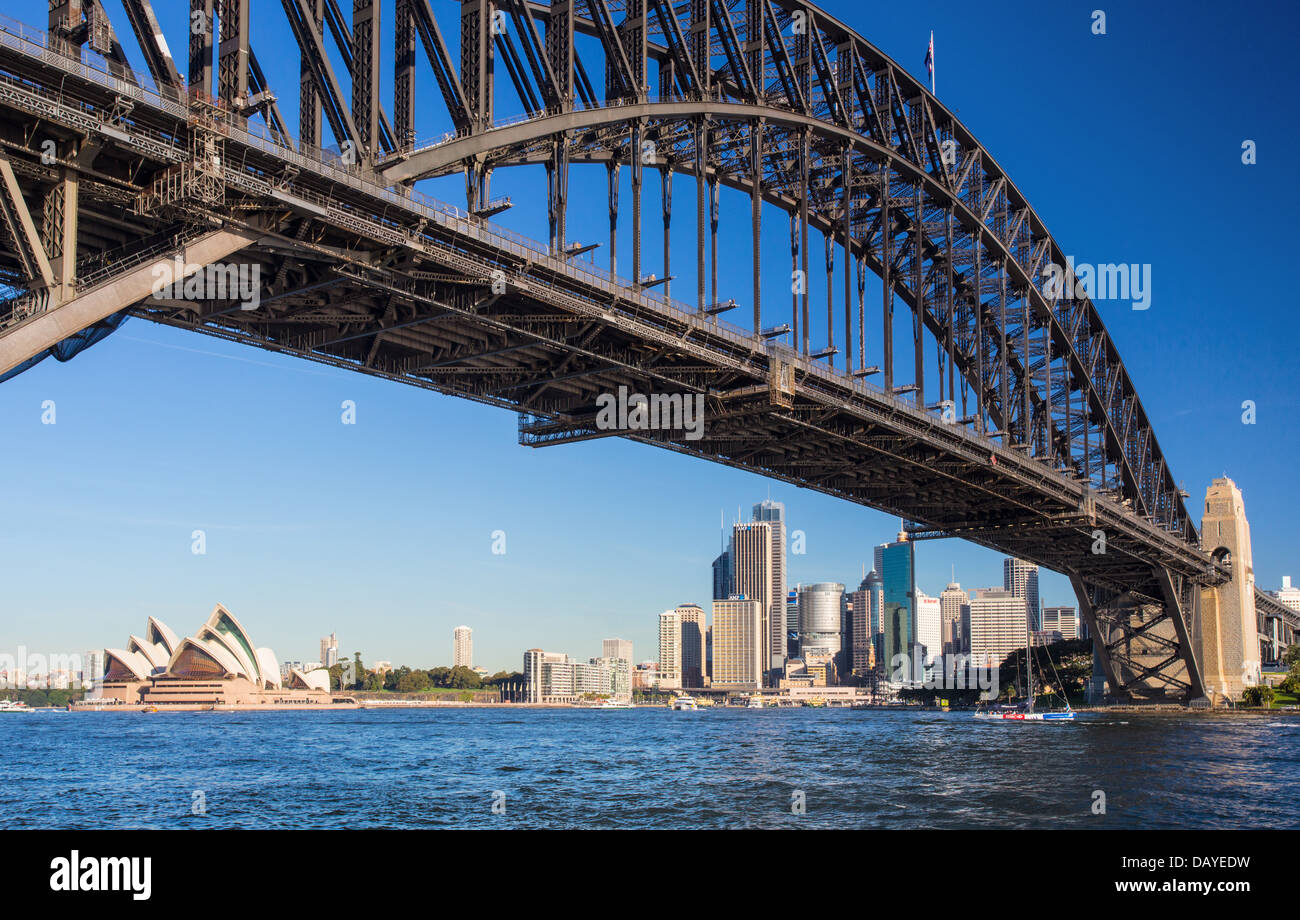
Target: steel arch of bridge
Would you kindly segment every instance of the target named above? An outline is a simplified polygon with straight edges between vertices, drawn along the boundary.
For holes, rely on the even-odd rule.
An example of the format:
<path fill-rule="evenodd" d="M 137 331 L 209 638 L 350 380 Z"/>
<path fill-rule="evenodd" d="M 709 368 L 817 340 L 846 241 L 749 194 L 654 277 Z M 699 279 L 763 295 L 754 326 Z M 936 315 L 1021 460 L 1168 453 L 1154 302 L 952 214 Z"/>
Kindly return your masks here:
<path fill-rule="evenodd" d="M 1199 550 L 1199 538 L 1116 348 L 1088 297 L 1045 296 L 1039 282 L 1045 267 L 1066 258 L 1023 196 L 968 130 L 917 81 L 853 31 L 815 7 L 782 0 L 499 0 L 461 0 L 459 63 L 453 60 L 428 0 L 395 0 L 392 118 L 381 101 L 381 0 L 354 0 L 350 22 L 336 0 L 280 0 L 300 52 L 299 138 L 294 142 L 252 50 L 248 0 L 193 0 L 187 80 L 172 60 L 148 0 L 123 0 L 159 100 L 133 89 L 149 78 L 133 73 L 102 7 L 94 0 L 51 3 L 48 51 L 76 55 L 83 43 L 102 54 L 117 82 L 106 95 L 92 79 L 71 108 L 65 95 L 85 74 L 63 74 L 56 94 L 38 92 L 60 61 L 16 50 L 0 92 L 5 104 L 95 141 L 72 140 L 53 171 L 40 171 L 17 139 L 0 156 L 0 192 L 16 253 L 0 257 L 12 280 L 33 292 L 14 302 L 5 333 L 53 343 L 75 331 L 89 281 L 172 246 L 265 259 L 286 312 L 185 311 L 176 305 L 128 304 L 138 315 L 539 414 L 520 428 L 526 443 L 547 443 L 589 437 L 592 394 L 622 373 L 709 394 L 720 431 L 707 448 L 640 437 L 914 517 L 920 536 L 957 534 L 1070 572 L 1087 615 L 1098 624 L 1111 683 L 1124 688 L 1178 670 L 1163 686 L 1183 695 L 1198 695 L 1196 586 L 1223 577 Z M 653 286 L 642 274 L 641 186 L 646 169 L 696 178 L 696 314 L 706 325 L 673 314 L 665 254 L 662 335 L 650 360 L 639 360 L 589 313 L 581 325 L 555 313 L 488 316 L 498 298 L 466 290 L 493 264 L 557 284 L 571 271 L 565 215 L 570 164 L 605 164 L 610 176 L 610 266 L 615 269 L 618 171 L 633 172 L 633 282 L 593 286 L 636 311 Z M 753 389 L 719 384 L 792 368 L 789 387 L 773 378 L 769 439 L 814 431 L 843 450 L 873 449 L 991 495 L 973 461 L 979 442 L 996 475 L 1051 496 L 1053 513 L 998 521 L 905 502 L 862 471 L 852 452 L 823 471 L 795 450 L 785 465 L 725 426 L 729 407 Z M 788 317 L 761 300 L 758 239 L 765 203 L 791 214 L 791 269 L 809 275 L 810 228 L 827 239 L 827 341 L 814 343 L 807 284 L 790 307 L 794 354 L 761 339 L 767 322 Z M 132 229 L 157 213 L 172 221 L 111 258 L 82 241 L 75 261 L 57 253 L 58 228 L 77 223 L 70 179 L 105 144 L 130 148 L 149 182 L 94 174 L 83 195 L 128 202 Z M 715 319 L 729 305 L 717 295 L 717 185 L 750 195 L 754 265 L 751 332 Z M 545 165 L 551 239 L 541 255 L 487 231 L 492 171 L 527 163 Z M 877 374 L 884 385 L 873 407 L 909 433 L 873 440 L 798 402 L 810 386 L 827 399 L 853 402 Z M 410 186 L 422 178 L 465 173 L 469 219 L 449 221 L 414 208 Z M 429 65 L 454 132 L 431 146 L 415 143 L 416 78 Z M 656 369 L 678 329 L 728 353 L 725 373 L 692 364 Z M 435 306 L 464 322 L 443 351 L 383 363 L 385 349 L 420 350 Z M 451 384 L 441 373 L 537 375 L 523 364 L 543 347 L 566 351 L 535 383 Z M 1099 518 L 1123 532 L 1122 563 L 1074 560 Z M 865 271 L 881 279 L 880 366 L 869 366 Z M 911 309 L 914 354 L 895 367 L 894 304 Z M 23 215 L 24 179 L 41 184 L 46 217 L 38 233 Z M 498 83 L 512 87 L 526 115 L 499 123 L 494 117 Z M 419 267 L 437 233 L 454 244 L 441 274 Z M 320 152 L 325 126 L 356 161 L 341 167 Z M 524 283 L 517 288 L 534 308 L 574 310 Z M 844 334 L 836 347 L 833 295 L 837 246 Z M 310 297 L 332 287 L 366 305 L 366 311 Z M 474 343 L 474 324 L 504 334 L 492 349 Z M 1070 534 L 1069 549 L 1050 550 L 1042 528 Z M 112 223 L 95 212 L 82 221 L 110 241 Z M 936 461 L 961 447 L 961 473 Z M 219 169 L 202 157 L 217 148 L 228 150 Z M 672 197 L 665 193 L 662 213 L 667 243 Z M 264 122 L 266 144 L 244 133 Z M 926 361 L 927 333 L 937 349 L 933 365 Z M 851 495 L 842 478 L 865 475 Z M 733 412 L 758 431 L 763 420 Z"/>

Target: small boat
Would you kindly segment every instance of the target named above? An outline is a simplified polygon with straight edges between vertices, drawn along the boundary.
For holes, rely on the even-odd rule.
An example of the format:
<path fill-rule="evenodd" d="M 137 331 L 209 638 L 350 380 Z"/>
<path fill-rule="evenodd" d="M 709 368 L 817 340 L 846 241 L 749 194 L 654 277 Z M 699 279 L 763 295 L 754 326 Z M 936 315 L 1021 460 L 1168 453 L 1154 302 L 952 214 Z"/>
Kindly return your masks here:
<path fill-rule="evenodd" d="M 805 700 L 804 705 L 805 707 L 818 708 L 824 708 L 828 705 L 825 699 L 818 697 L 813 697 Z"/>
<path fill-rule="evenodd" d="M 630 709 L 634 707 L 630 701 L 611 698 L 607 698 L 600 703 L 596 708 L 605 709 Z"/>
<path fill-rule="evenodd" d="M 687 695 L 675 697 L 671 704 L 671 709 L 678 711 L 695 711 L 699 708 L 697 703 L 693 698 Z"/>
<path fill-rule="evenodd" d="M 746 705 L 746 709 L 761 709 L 765 707 L 761 696 L 751 696 Z"/>
<path fill-rule="evenodd" d="M 32 712 L 33 710 L 24 702 L 20 701 L 0 700 L 0 712 Z"/>

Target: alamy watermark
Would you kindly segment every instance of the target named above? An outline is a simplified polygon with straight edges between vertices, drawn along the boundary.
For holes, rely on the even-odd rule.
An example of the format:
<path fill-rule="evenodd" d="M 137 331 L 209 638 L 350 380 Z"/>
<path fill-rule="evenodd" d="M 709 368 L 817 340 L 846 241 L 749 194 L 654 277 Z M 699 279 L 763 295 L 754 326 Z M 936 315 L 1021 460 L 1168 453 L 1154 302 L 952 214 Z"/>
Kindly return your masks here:
<path fill-rule="evenodd" d="M 1152 266 L 1148 263 L 1103 263 L 1099 264 L 1077 263 L 1073 256 L 1067 256 L 1065 266 L 1050 262 L 1042 271 L 1043 278 L 1042 293 L 1045 298 L 1073 299 L 1077 296 L 1086 296 L 1092 300 L 1130 300 L 1134 310 L 1148 310 L 1151 304 L 1151 288 Z"/>
<path fill-rule="evenodd" d="M 619 386 L 617 393 L 602 393 L 596 399 L 597 408 L 596 427 L 600 430 L 685 430 L 685 440 L 699 440 L 703 437 L 704 415 L 704 394 L 629 394 L 627 386 Z"/>
<path fill-rule="evenodd" d="M 173 261 L 159 263 L 152 268 L 152 296 L 157 300 L 239 301 L 241 310 L 255 310 L 260 306 L 261 266 L 257 263 L 213 263 L 205 265 L 187 263 L 178 256 Z"/>

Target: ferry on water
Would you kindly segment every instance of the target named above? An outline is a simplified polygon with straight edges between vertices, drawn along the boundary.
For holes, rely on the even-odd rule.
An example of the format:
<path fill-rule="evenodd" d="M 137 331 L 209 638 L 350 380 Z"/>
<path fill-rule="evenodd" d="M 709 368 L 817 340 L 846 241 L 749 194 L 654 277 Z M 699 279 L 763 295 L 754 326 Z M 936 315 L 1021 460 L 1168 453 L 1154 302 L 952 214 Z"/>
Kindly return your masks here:
<path fill-rule="evenodd" d="M 682 695 L 675 698 L 671 704 L 671 709 L 678 711 L 695 711 L 699 708 L 696 700 L 688 695 Z"/>
<path fill-rule="evenodd" d="M 32 712 L 33 710 L 24 702 L 20 701 L 0 700 L 0 712 Z"/>

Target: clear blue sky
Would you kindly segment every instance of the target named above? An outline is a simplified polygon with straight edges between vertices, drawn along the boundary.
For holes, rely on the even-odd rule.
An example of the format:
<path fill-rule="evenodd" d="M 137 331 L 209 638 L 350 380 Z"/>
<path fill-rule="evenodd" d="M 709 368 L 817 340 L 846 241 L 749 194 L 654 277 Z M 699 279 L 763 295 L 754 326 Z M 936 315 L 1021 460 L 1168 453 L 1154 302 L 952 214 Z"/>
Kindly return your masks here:
<path fill-rule="evenodd" d="M 157 614 L 180 632 L 193 631 L 219 600 L 281 658 L 315 659 L 319 636 L 336 630 L 345 652 L 422 667 L 450 662 L 452 628 L 472 625 L 478 664 L 517 670 L 527 646 L 594 656 L 604 636 L 632 638 L 637 659 L 653 657 L 657 612 L 685 601 L 707 603 L 720 519 L 767 496 L 785 502 L 791 528 L 807 533 L 807 555 L 791 557 L 790 582 L 836 580 L 855 585 L 874 545 L 893 538 L 896 519 L 724 467 L 613 439 L 538 451 L 519 447 L 512 413 L 131 320 L 117 334 L 64 365 L 50 360 L 0 387 L 0 476 L 5 481 L 0 549 L 0 651 L 72 652 L 120 642 Z M 1244 490 L 1259 583 L 1269 588 L 1300 568 L 1296 539 L 1297 314 L 1291 300 L 1298 188 L 1288 162 L 1300 145 L 1291 97 L 1298 80 L 1295 10 L 1214 3 L 1106 3 L 1107 35 L 1091 34 L 1091 5 L 1019 3 L 830 4 L 826 7 L 919 77 L 930 30 L 935 32 L 938 92 L 1016 181 L 1062 246 L 1080 261 L 1151 263 L 1152 309 L 1100 303 L 1172 467 L 1198 508 L 1210 479 L 1225 472 Z M 296 126 L 297 61 L 277 2 L 254 0 L 253 43 L 291 125 Z M 963 542 L 923 543 L 917 579 L 931 595 L 942 590 L 951 570 L 966 589 L 1001 583 L 1001 557 Z M 499 172 L 493 190 L 517 201 L 501 222 L 541 240 L 547 234 L 540 171 Z M 571 238 L 604 239 L 604 169 L 574 170 Z M 694 296 L 693 191 L 685 184 L 677 192 L 673 260 L 677 297 Z M 431 78 L 422 72 L 419 134 L 433 137 L 447 128 Z M 157 3 L 172 49 L 184 49 L 184 4 Z M 776 214 L 766 216 L 765 249 L 780 267 L 789 225 Z M 647 182 L 647 271 L 656 267 L 657 179 Z M 723 261 L 721 288 L 748 302 L 748 261 L 734 268 Z M 458 5 L 436 0 L 433 7 L 455 56 Z M 5 12 L 27 23 L 44 24 L 46 3 L 20 0 Z M 1045 603 L 1074 603 L 1064 578 L 1044 574 Z M 117 2 L 107 3 L 134 63 L 144 67 Z M 723 232 L 745 233 L 746 214 L 724 199 Z M 428 193 L 463 204 L 463 181 L 428 183 Z M 1241 165 L 1242 140 L 1257 141 L 1258 165 Z M 340 424 L 340 402 L 356 400 L 358 424 Z M 207 555 L 189 551 L 194 529 L 207 531 Z M 56 401 L 57 425 L 41 425 L 42 401 Z M 1257 402 L 1258 424 L 1240 423 L 1245 399 Z M 507 554 L 491 554 L 491 533 L 507 532 Z M 502 82 L 498 115 L 511 113 L 509 85 Z M 825 300 L 813 271 L 813 316 Z"/>

